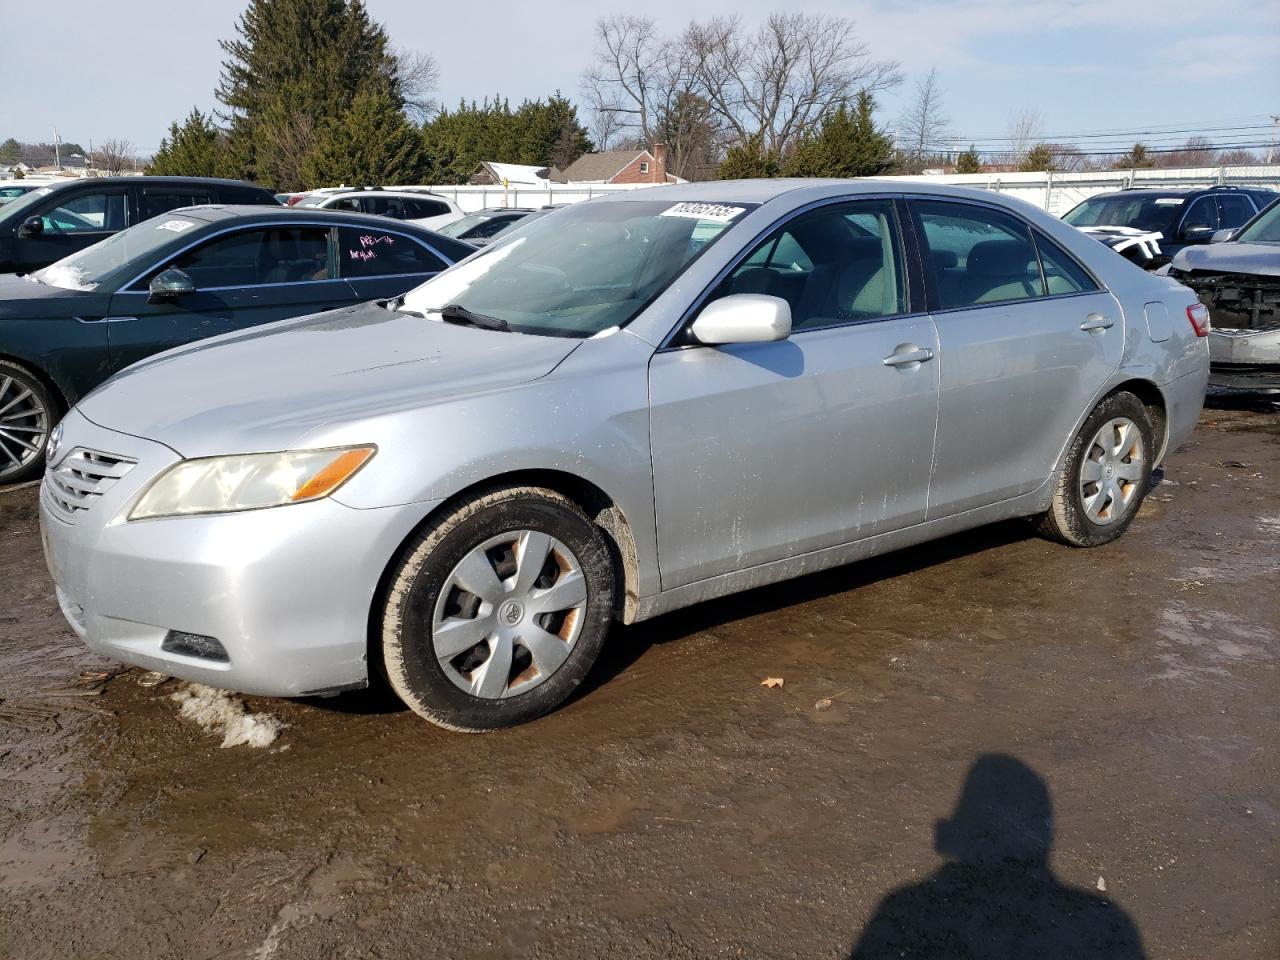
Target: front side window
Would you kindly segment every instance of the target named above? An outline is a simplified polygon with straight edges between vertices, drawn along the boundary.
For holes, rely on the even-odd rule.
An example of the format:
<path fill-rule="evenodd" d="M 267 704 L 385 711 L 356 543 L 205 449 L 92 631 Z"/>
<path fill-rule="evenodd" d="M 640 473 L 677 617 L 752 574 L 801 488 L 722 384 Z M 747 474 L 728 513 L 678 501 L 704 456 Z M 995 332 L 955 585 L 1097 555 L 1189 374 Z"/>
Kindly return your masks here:
<path fill-rule="evenodd" d="M 764 294 L 786 299 L 791 308 L 792 330 L 812 329 L 906 313 L 905 281 L 892 202 L 888 201 L 866 201 L 833 205 L 798 217 L 760 243 L 714 292 L 711 299 L 742 293 Z"/>
<path fill-rule="evenodd" d="M 350 212 L 364 212 L 360 199 L 356 197 L 340 197 L 332 202 L 327 208 L 328 209 Z"/>
<path fill-rule="evenodd" d="M 1182 229 L 1184 233 L 1194 228 L 1201 228 L 1218 229 L 1218 219 L 1215 198 L 1211 196 L 1205 196 L 1195 201 L 1188 210 L 1182 222 Z"/>
<path fill-rule="evenodd" d="M 1219 224 L 1220 229 L 1235 228 L 1241 226 L 1251 218 L 1255 212 L 1251 203 L 1244 195 L 1223 195 L 1218 198 L 1220 219 Z"/>
<path fill-rule="evenodd" d="M 395 234 L 359 228 L 341 227 L 338 232 L 339 276 L 349 278 L 435 273 L 445 269 L 446 264 L 413 239 Z"/>
<path fill-rule="evenodd" d="M 79 195 L 42 214 L 44 233 L 70 234 L 121 230 L 128 226 L 126 196 L 122 193 L 88 193 Z"/>
<path fill-rule="evenodd" d="M 1234 238 L 1240 242 L 1280 244 L 1280 200 L 1273 203 L 1267 208 L 1251 223 Z"/>
<path fill-rule="evenodd" d="M 203 289 L 323 280 L 329 277 L 328 229 L 311 227 L 271 227 L 239 231 L 213 239 L 181 255 L 164 266 L 182 270 L 191 277 L 197 289 Z"/>
<path fill-rule="evenodd" d="M 915 204 L 928 248 L 926 261 L 932 265 L 939 308 L 948 309 L 1043 296 L 1038 259 L 1026 225 L 1012 216 L 982 206 L 941 201 L 917 201 Z"/>
<path fill-rule="evenodd" d="M 688 266 L 756 205 L 752 204 L 654 201 L 626 198 L 581 203 L 534 222 L 408 293 L 401 309 L 430 316 L 455 305 L 473 313 L 500 320 L 513 332 L 586 338 L 628 323 L 655 297 L 664 291 Z"/>

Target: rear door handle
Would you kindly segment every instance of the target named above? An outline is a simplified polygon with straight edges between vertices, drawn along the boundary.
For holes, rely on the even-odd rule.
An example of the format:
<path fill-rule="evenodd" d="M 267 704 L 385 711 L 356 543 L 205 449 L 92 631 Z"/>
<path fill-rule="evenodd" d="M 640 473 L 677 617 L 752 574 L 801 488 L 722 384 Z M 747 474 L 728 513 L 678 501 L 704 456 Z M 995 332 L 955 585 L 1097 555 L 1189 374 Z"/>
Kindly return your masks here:
<path fill-rule="evenodd" d="M 883 364 L 887 366 L 902 366 L 910 364 L 918 364 L 930 360 L 935 356 L 932 349 L 904 345 L 897 348 L 895 353 L 883 359 Z"/>
<path fill-rule="evenodd" d="M 1080 326 L 1081 330 L 1089 332 L 1106 330 L 1112 327 L 1114 322 L 1111 318 L 1098 314 L 1090 314 Z"/>

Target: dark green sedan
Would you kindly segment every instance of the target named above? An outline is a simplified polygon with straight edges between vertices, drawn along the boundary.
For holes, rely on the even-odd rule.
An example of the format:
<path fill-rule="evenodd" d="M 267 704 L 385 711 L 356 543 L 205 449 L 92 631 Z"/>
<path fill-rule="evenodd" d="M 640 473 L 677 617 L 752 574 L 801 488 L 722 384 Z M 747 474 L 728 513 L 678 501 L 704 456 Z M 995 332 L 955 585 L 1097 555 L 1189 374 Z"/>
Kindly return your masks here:
<path fill-rule="evenodd" d="M 27 276 L 0 275 L 0 485 L 39 477 L 49 432 L 68 408 L 112 374 L 152 354 L 196 340 L 249 327 L 404 293 L 473 251 L 472 246 L 405 223 L 361 214 L 253 206 L 206 206 L 174 210 L 123 231 Z"/>

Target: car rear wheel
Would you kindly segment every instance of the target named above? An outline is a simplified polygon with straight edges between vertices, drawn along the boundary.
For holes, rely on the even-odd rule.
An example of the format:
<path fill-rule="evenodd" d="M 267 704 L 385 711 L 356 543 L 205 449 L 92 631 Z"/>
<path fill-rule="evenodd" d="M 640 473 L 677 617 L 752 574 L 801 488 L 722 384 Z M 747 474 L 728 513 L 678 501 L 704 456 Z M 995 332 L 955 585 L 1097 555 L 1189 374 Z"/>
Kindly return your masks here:
<path fill-rule="evenodd" d="M 420 716 L 449 729 L 476 732 L 514 725 L 544 714 L 562 703 L 585 677 L 600 651 L 612 615 L 613 567 L 602 534 L 576 504 L 554 491 L 530 486 L 492 490 L 430 525 L 406 547 L 392 577 L 382 617 L 382 657 L 388 680 L 401 699 Z"/>
<path fill-rule="evenodd" d="M 1039 531 L 1047 537 L 1069 545 L 1085 547 L 1101 545 L 1119 537 L 1133 520 L 1149 488 L 1155 451 L 1154 431 L 1151 418 L 1143 402 L 1129 392 L 1119 392 L 1104 399 L 1091 413 L 1072 442 L 1057 479 L 1052 508 L 1040 518 Z"/>
<path fill-rule="evenodd" d="M 53 396 L 40 380 L 22 366 L 0 359 L 0 484 L 20 483 L 38 478 L 43 470 L 46 444 L 51 430 L 56 423 L 58 407 Z"/>

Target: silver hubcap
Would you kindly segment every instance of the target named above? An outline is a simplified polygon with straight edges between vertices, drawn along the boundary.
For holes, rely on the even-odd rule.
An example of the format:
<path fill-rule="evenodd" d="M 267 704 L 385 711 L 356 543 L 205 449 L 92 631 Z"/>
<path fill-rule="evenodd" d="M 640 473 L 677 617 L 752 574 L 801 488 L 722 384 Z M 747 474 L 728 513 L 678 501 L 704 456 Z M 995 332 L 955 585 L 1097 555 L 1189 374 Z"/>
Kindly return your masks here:
<path fill-rule="evenodd" d="M 45 445 L 50 427 L 48 412 L 35 394 L 23 384 L 11 377 L 0 375 L 0 480 L 29 464 L 39 456 Z"/>
<path fill-rule="evenodd" d="M 433 613 L 432 636 L 434 651 L 445 673 L 456 686 L 474 696 L 487 699 L 501 699 L 529 691 L 549 678 L 566 660 L 581 632 L 587 599 L 586 581 L 579 560 L 562 542 L 540 531 L 521 530 L 496 536 L 473 548 L 453 569 L 446 580 Z"/>
<path fill-rule="evenodd" d="M 1120 519 L 1140 492 L 1139 487 L 1144 475 L 1144 452 L 1141 433 L 1136 424 L 1127 418 L 1120 417 L 1112 420 L 1102 426 L 1091 442 L 1081 466 L 1080 491 L 1087 517 L 1095 524 L 1106 525 Z"/>

